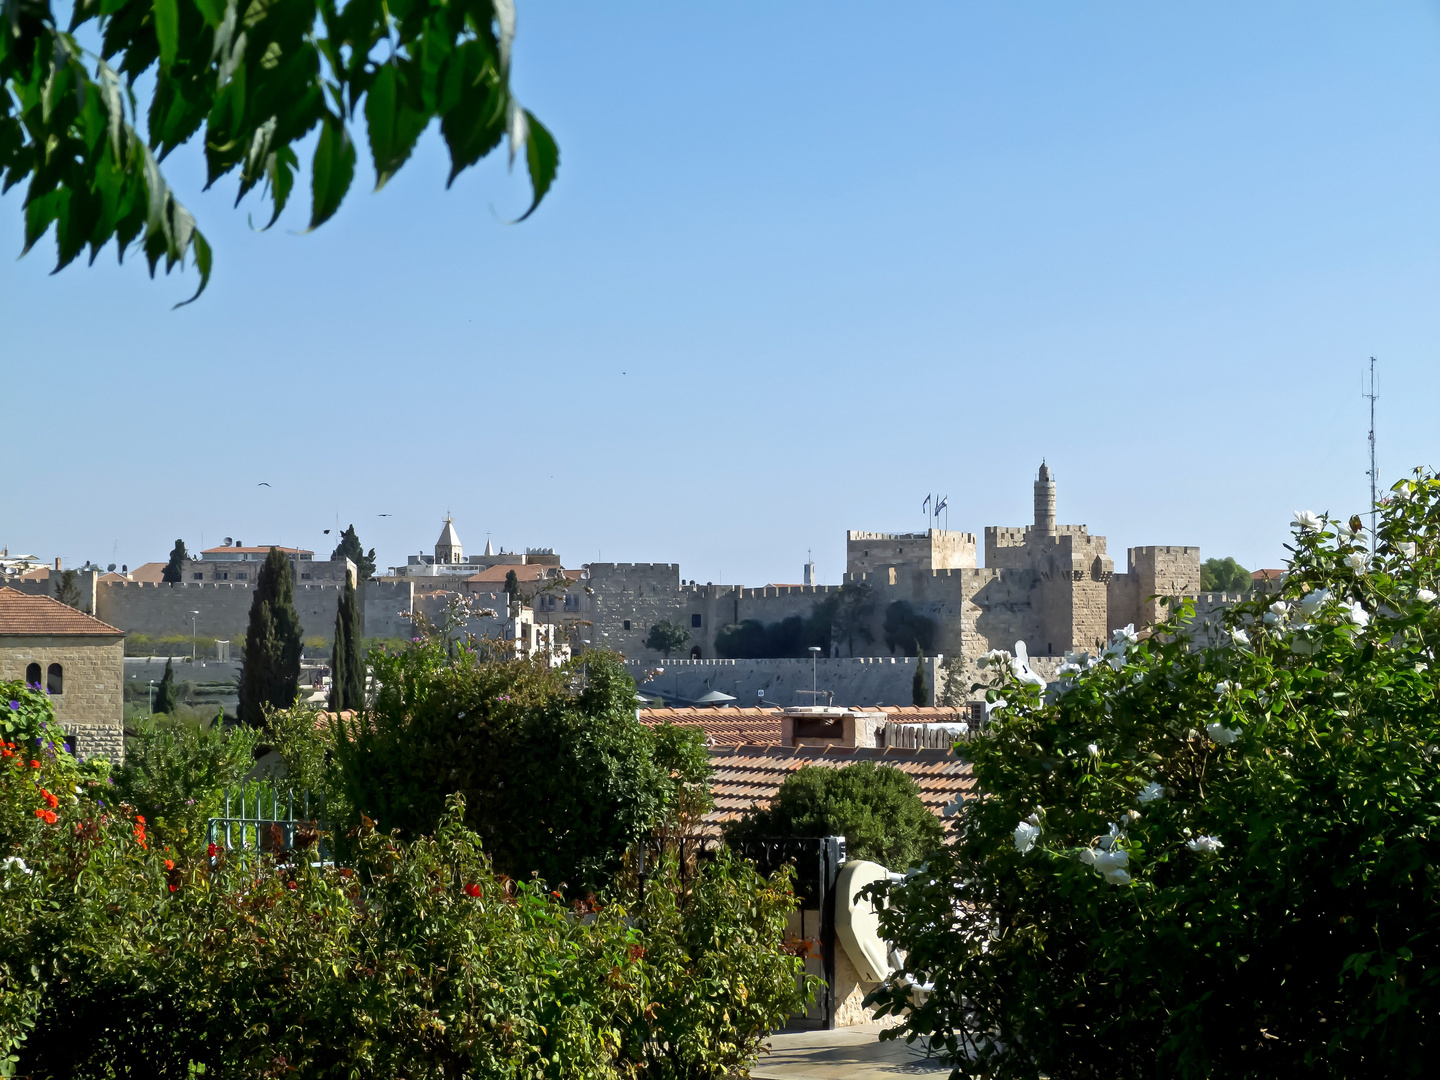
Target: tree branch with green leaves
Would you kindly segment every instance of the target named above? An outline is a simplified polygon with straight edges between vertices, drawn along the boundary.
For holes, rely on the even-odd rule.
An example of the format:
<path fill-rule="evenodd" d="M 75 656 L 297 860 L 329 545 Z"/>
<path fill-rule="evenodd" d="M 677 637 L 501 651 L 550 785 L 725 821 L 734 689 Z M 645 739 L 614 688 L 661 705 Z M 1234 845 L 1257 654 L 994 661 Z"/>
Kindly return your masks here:
<path fill-rule="evenodd" d="M 213 251 L 192 214 L 179 202 L 159 167 L 167 156 L 203 130 L 208 186 L 236 173 L 236 205 L 257 186 L 270 205 L 269 229 L 287 207 L 299 167 L 296 145 L 319 129 L 312 160 L 310 230 L 332 218 L 353 182 L 357 156 L 351 125 L 364 122 L 380 189 L 407 162 L 424 128 L 437 119 L 452 160 L 447 185 L 508 138 L 511 165 L 522 157 L 534 192 L 525 220 L 548 191 L 558 170 L 558 147 L 547 129 L 516 101 L 509 85 L 516 17 L 512 0 L 247 0 L 78 0 L 63 30 L 47 0 L 3 0 L 0 12 L 0 193 L 28 180 L 24 201 L 26 253 L 54 227 L 59 271 L 88 250 L 91 263 L 113 239 L 120 259 L 132 248 L 143 252 L 152 276 L 163 259 L 167 273 L 188 261 L 201 275 L 196 299 L 210 281 Z M 154 85 L 142 125 L 136 85 L 153 71 Z M 98 38 L 96 52 L 81 43 Z"/>

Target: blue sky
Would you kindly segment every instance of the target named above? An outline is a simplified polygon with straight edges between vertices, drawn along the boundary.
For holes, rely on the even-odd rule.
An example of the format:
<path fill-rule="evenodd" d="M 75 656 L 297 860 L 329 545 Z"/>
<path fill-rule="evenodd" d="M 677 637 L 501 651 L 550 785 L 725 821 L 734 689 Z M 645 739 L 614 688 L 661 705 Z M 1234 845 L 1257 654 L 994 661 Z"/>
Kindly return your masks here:
<path fill-rule="evenodd" d="M 1033 473 L 1044 456 L 1059 481 L 1059 516 L 1106 535 L 1121 568 L 1126 545 L 1186 542 L 1253 567 L 1279 564 L 1292 510 L 1363 511 L 1368 490 L 1362 367 L 1379 357 L 1379 460 L 1385 481 L 1440 458 L 1440 303 L 1440 11 L 1434 3 L 591 4 L 520 1 L 514 86 L 561 143 L 561 173 L 551 196 L 528 223 L 506 226 L 529 192 L 498 155 L 444 190 L 447 161 L 434 130 L 402 173 L 375 195 L 367 162 L 337 218 L 308 236 L 298 202 L 271 233 L 251 232 L 230 181 L 203 195 L 200 147 L 179 150 L 166 168 L 216 249 L 215 277 L 201 301 L 175 312 L 194 275 L 149 281 L 140 262 L 73 267 L 52 278 L 52 242 L 0 267 L 0 370 L 9 399 L 0 486 L 0 544 L 72 563 L 163 560 L 177 535 L 193 548 L 233 537 L 325 549 L 324 529 L 354 521 L 386 565 L 433 544 L 448 508 L 468 548 L 555 546 L 570 566 L 589 560 L 680 561 L 685 578 L 750 584 L 796 581 L 809 548 L 826 582 L 843 572 L 844 529 L 913 530 L 926 492 L 948 493 L 952 529 L 1029 522 Z M 0 252 L 21 249 L 20 198 L 0 198 Z"/>

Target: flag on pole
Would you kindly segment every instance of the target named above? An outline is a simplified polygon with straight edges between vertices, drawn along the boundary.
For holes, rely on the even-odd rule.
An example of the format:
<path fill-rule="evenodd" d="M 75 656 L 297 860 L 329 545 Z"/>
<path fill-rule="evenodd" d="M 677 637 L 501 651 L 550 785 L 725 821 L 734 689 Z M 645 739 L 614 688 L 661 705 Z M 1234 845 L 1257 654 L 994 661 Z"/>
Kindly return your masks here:
<path fill-rule="evenodd" d="M 931 496 L 927 494 L 926 498 L 922 504 L 922 512 L 928 513 L 932 500 Z"/>
<path fill-rule="evenodd" d="M 935 504 L 934 516 L 939 517 L 942 510 L 948 507 L 948 495 Z"/>

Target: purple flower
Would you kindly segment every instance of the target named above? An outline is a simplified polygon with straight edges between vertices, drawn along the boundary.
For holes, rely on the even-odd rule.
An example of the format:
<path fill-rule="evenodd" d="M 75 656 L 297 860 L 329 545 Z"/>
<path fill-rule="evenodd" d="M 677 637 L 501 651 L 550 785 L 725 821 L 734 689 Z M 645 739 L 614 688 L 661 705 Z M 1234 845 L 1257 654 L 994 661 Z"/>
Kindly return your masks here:
<path fill-rule="evenodd" d="M 12 699 L 9 704 L 12 710 L 18 711 L 20 707 L 20 704 L 18 700 L 14 700 Z"/>

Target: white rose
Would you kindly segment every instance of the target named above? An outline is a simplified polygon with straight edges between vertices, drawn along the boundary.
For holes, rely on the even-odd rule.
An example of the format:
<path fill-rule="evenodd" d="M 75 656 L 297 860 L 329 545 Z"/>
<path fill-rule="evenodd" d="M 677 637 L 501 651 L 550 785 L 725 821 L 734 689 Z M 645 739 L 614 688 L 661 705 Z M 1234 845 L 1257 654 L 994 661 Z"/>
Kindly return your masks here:
<path fill-rule="evenodd" d="M 1131 883 L 1131 877 L 1128 872 L 1122 869 L 1114 869 L 1105 873 L 1104 877 L 1107 882 L 1116 885 L 1125 885 Z"/>
<path fill-rule="evenodd" d="M 1087 752 L 1092 756 L 1099 756 L 1099 749 L 1097 744 L 1092 742 L 1087 745 Z"/>
<path fill-rule="evenodd" d="M 1159 800 L 1164 797 L 1164 786 L 1153 780 L 1137 794 L 1137 801 L 1143 804 Z"/>
<path fill-rule="evenodd" d="M 1344 560 L 1347 565 L 1356 573 L 1362 573 L 1369 565 L 1369 556 L 1361 552 L 1355 552 L 1346 556 Z"/>
<path fill-rule="evenodd" d="M 1248 634 L 1244 629 L 1237 628 L 1232 631 L 1231 637 L 1234 643 L 1241 646 L 1248 646 L 1250 643 L 1250 638 Z"/>
<path fill-rule="evenodd" d="M 1233 689 L 1233 683 L 1229 680 L 1222 680 L 1215 685 L 1215 692 L 1218 696 L 1222 696 Z"/>
<path fill-rule="evenodd" d="M 1038 827 L 1022 820 L 1016 827 L 1014 831 L 1014 844 L 1017 852 L 1023 854 L 1029 851 L 1034 844 L 1041 831 Z"/>
<path fill-rule="evenodd" d="M 1188 841 L 1186 845 L 1191 851 L 1201 853 L 1212 853 L 1223 848 L 1223 844 L 1219 839 L 1212 836 L 1204 835 Z"/>
<path fill-rule="evenodd" d="M 1122 848 L 1109 851 L 1099 851 L 1094 853 L 1093 862 L 1095 869 L 1103 873 L 1108 873 L 1116 869 L 1122 868 L 1128 865 L 1128 853 Z"/>
<path fill-rule="evenodd" d="M 1300 599 L 1299 604 L 1302 614 L 1306 617 L 1311 617 L 1332 597 L 1329 589 L 1318 589 L 1306 594 Z"/>
<path fill-rule="evenodd" d="M 1427 588 L 1420 588 L 1415 594 L 1417 599 L 1424 603 L 1433 603 L 1437 598 L 1437 593 Z"/>
<path fill-rule="evenodd" d="M 1325 526 L 1322 518 L 1310 511 L 1297 511 L 1294 515 L 1294 524 L 1303 530 L 1314 531 L 1319 531 Z"/>
<path fill-rule="evenodd" d="M 1397 548 L 1401 554 L 1408 558 L 1414 558 L 1418 551 L 1417 544 L 1413 542 L 1405 542 L 1397 545 Z"/>
<path fill-rule="evenodd" d="M 1207 734 L 1212 741 L 1220 745 L 1231 745 L 1241 736 L 1241 730 L 1228 728 L 1216 722 L 1207 725 L 1206 730 Z"/>
<path fill-rule="evenodd" d="M 1358 601 L 1350 601 L 1343 609 L 1345 616 L 1351 624 L 1362 629 L 1367 626 L 1370 620 L 1370 615 Z"/>

